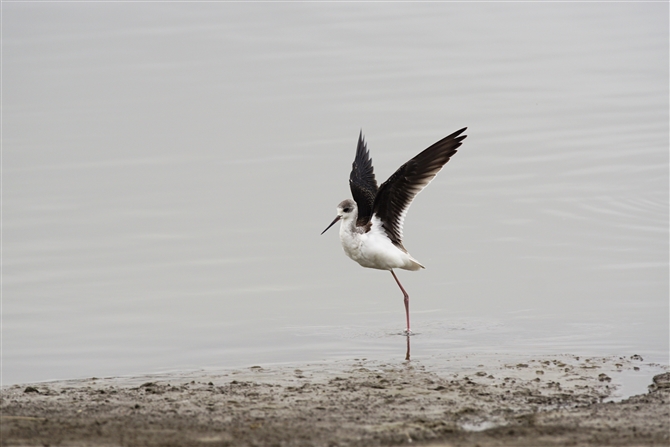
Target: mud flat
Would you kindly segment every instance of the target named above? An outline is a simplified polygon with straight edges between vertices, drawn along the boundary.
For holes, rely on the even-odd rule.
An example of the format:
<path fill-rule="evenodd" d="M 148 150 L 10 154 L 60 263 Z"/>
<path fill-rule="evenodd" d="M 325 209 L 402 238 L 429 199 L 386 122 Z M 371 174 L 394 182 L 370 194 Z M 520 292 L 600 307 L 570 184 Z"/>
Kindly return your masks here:
<path fill-rule="evenodd" d="M 308 446 L 430 445 L 435 446 L 670 446 L 670 375 L 666 365 L 645 363 L 640 356 L 592 358 L 565 355 L 539 358 L 463 355 L 444 364 L 411 362 L 387 363 L 362 359 L 291 366 L 257 366 L 236 370 L 200 371 L 133 377 L 101 378 L 16 385 L 2 388 L 1 445 L 5 446 Z M 640 393 L 629 398 L 622 394 L 627 378 L 645 382 Z"/>

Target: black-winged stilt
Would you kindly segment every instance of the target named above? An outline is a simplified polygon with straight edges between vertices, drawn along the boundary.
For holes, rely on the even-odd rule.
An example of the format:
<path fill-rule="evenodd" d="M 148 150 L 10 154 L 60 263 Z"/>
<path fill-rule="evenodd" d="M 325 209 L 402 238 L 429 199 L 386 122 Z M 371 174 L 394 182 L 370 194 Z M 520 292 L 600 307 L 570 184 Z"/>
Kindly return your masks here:
<path fill-rule="evenodd" d="M 411 256 L 402 244 L 404 218 L 411 203 L 415 196 L 428 185 L 435 176 L 457 151 L 466 135 L 460 135 L 468 128 L 463 128 L 435 143 L 401 166 L 388 180 L 378 187 L 369 153 L 361 131 L 349 181 L 353 198 L 342 201 L 337 208 L 337 216 L 333 221 L 321 234 L 323 234 L 337 222 L 341 221 L 339 236 L 346 255 L 364 267 L 390 271 L 403 294 L 406 313 L 406 334 L 411 334 L 409 312 L 409 296 L 392 269 L 418 270 L 425 267 Z"/>

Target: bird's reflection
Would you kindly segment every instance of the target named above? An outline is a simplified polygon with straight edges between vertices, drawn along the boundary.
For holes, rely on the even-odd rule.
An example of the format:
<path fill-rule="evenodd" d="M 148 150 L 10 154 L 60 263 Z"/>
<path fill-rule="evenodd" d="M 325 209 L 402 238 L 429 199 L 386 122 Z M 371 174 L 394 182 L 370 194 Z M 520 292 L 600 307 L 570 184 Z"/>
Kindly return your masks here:
<path fill-rule="evenodd" d="M 410 361 L 410 334 L 406 335 L 406 355 L 405 359 L 406 361 Z"/>

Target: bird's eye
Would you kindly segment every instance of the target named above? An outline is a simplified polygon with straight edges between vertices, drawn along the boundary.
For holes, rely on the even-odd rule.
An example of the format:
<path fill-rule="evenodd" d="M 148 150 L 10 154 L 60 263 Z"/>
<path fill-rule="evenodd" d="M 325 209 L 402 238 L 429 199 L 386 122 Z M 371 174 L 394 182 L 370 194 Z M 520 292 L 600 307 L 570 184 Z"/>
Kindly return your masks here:
<path fill-rule="evenodd" d="M 345 207 L 343 210 L 345 213 L 349 213 L 351 210 L 349 207 Z"/>

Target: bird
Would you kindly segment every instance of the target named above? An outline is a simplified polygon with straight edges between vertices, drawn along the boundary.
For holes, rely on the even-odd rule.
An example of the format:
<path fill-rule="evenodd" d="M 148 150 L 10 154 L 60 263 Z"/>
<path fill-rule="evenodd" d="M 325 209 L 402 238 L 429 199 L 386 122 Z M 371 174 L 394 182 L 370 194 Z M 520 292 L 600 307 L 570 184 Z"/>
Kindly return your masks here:
<path fill-rule="evenodd" d="M 403 333 L 411 336 L 409 305 L 409 295 L 393 270 L 400 269 L 415 271 L 425 268 L 419 261 L 412 257 L 403 244 L 403 226 L 408 209 L 416 195 L 424 189 L 456 152 L 467 135 L 462 135 L 468 127 L 464 127 L 438 141 L 398 168 L 381 186 L 377 185 L 371 158 L 361 129 L 349 181 L 350 188 L 353 199 L 347 199 L 338 204 L 336 217 L 321 234 L 322 235 L 339 221 L 340 225 L 339 236 L 345 254 L 363 267 L 390 271 L 403 295 L 406 315 L 406 328 Z"/>

